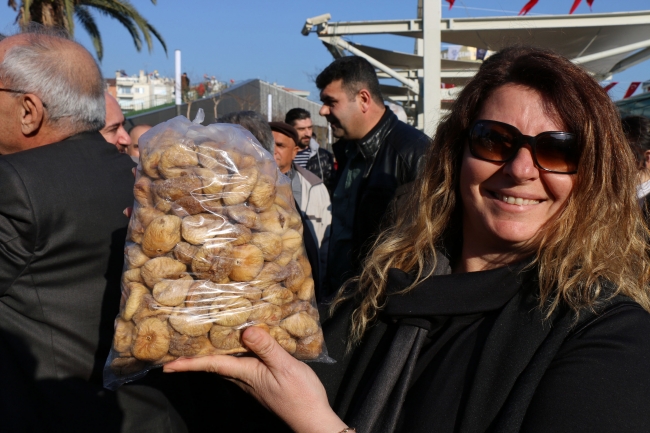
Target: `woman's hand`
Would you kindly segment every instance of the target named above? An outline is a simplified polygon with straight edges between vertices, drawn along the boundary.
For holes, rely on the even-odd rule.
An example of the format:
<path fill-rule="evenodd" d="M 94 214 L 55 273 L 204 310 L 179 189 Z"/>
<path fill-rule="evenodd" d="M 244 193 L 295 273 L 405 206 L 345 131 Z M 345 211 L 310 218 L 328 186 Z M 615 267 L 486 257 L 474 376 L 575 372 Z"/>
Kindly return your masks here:
<path fill-rule="evenodd" d="M 188 359 L 179 359 L 163 366 L 164 372 L 197 371 L 207 371 L 219 374 L 232 381 L 252 395 L 263 405 L 278 415 L 296 432 L 323 433 L 337 433 L 347 427 L 330 408 L 324 388 L 311 368 L 291 356 L 265 331 L 256 327 L 250 327 L 244 331 L 242 338 L 243 344 L 259 357 L 210 356 Z"/>

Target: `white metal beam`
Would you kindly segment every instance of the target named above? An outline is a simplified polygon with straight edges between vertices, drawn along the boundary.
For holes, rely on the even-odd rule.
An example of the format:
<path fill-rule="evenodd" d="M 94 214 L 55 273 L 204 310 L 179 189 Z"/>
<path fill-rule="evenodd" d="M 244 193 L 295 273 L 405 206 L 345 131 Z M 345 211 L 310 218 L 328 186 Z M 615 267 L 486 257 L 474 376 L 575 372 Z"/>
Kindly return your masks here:
<path fill-rule="evenodd" d="M 346 50 L 357 56 L 364 58 L 372 65 L 403 84 L 416 94 L 420 93 L 420 87 L 418 82 L 405 78 L 392 69 L 356 48 L 339 37 L 320 37 L 321 40 L 329 44 L 337 46 Z"/>
<path fill-rule="evenodd" d="M 631 67 L 650 59 L 650 48 L 646 48 L 622 60 L 612 67 L 609 73 L 613 74 L 621 72 Z"/>
<path fill-rule="evenodd" d="M 424 65 L 423 88 L 420 97 L 423 102 L 423 124 L 418 125 L 428 136 L 433 136 L 440 118 L 441 100 L 441 35 L 440 24 L 442 15 L 441 8 L 441 0 L 423 0 L 423 16 L 422 21 L 424 24 L 423 32 L 424 46 Z"/>
<path fill-rule="evenodd" d="M 644 48 L 650 47 L 650 39 L 643 41 L 639 42 L 596 53 L 572 59 L 573 62 L 577 64 L 582 64 L 586 63 L 629 52 Z"/>

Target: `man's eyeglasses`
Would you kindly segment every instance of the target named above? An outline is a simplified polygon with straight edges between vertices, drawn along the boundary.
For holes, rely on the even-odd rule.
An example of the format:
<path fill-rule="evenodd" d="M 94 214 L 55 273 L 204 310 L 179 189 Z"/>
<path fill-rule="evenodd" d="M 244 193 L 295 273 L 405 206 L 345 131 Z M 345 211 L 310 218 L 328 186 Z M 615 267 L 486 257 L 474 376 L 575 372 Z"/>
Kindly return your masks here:
<path fill-rule="evenodd" d="M 25 91 L 19 90 L 10 89 L 4 88 L 0 88 L 0 92 L 4 91 L 5 92 L 20 94 L 25 94 L 30 93 Z M 43 107 L 47 108 L 47 105 L 41 100 L 42 105 L 43 103 Z"/>
<path fill-rule="evenodd" d="M 521 147 L 527 144 L 531 146 L 533 160 L 536 166 L 545 171 L 556 173 L 569 174 L 576 173 L 579 157 L 579 148 L 575 134 L 556 131 L 543 132 L 534 137 L 522 134 L 516 127 L 502 122 L 487 120 L 477 120 L 469 130 L 469 148 L 472 155 L 480 159 L 493 162 L 506 162 L 514 158 Z"/>

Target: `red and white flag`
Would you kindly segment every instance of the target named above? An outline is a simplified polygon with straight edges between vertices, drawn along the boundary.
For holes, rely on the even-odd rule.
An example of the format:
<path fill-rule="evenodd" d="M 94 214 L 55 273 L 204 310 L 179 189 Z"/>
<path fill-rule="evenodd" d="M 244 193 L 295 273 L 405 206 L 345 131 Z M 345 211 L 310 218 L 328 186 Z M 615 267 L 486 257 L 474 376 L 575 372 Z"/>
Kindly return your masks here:
<path fill-rule="evenodd" d="M 612 82 L 605 86 L 604 89 L 607 92 L 613 88 L 619 82 Z"/>
<path fill-rule="evenodd" d="M 632 82 L 629 87 L 624 96 L 623 99 L 630 98 L 628 97 L 632 96 L 639 86 L 640 86 L 641 82 Z"/>

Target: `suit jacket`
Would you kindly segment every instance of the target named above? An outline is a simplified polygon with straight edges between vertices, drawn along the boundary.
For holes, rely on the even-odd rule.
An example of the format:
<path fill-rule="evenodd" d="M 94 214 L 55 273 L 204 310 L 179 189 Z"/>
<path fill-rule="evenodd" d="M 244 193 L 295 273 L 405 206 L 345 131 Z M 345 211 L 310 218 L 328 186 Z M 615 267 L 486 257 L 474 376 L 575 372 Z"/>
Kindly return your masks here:
<path fill-rule="evenodd" d="M 129 157 L 121 154 L 98 133 L 82 133 L 57 143 L 0 157 L 0 416 L 3 432 L 70 432 L 183 431 L 184 427 L 162 393 L 154 388 L 142 385 L 126 386 L 116 393 L 102 389 L 102 369 L 111 344 L 114 319 L 118 311 L 124 242 L 128 220 L 122 210 L 132 205 L 133 163 Z"/>

